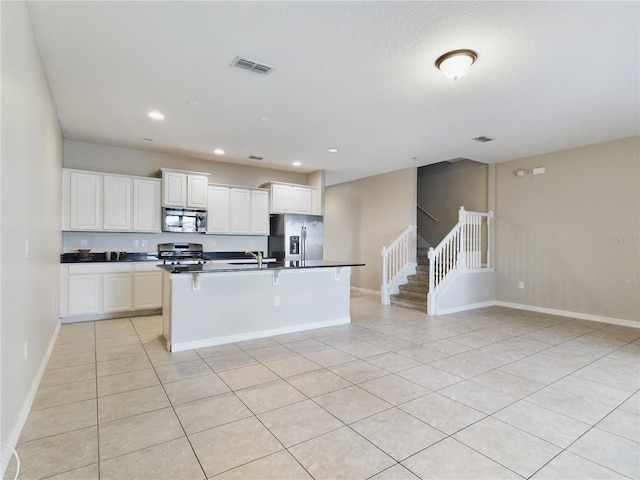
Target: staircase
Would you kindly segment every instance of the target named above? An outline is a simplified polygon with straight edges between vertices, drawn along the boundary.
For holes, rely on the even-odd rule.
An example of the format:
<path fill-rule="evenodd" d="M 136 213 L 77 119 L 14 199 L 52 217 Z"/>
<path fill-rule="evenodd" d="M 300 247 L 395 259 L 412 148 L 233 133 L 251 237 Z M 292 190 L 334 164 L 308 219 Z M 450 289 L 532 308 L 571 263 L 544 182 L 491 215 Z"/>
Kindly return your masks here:
<path fill-rule="evenodd" d="M 417 259 L 416 274 L 407 276 L 408 283 L 399 285 L 399 294 L 391 294 L 391 304 L 393 305 L 423 312 L 427 312 L 427 295 L 429 287 L 428 247 L 423 247 L 419 246 L 417 249 Z"/>

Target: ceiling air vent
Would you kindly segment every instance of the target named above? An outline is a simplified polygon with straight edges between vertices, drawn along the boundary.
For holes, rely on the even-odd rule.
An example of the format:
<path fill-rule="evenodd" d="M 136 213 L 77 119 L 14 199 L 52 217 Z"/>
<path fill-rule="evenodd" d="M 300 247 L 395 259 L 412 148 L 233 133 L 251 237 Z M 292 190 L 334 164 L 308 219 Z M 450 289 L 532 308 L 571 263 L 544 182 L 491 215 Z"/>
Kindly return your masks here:
<path fill-rule="evenodd" d="M 494 140 L 494 139 L 484 136 L 480 136 L 478 137 L 474 137 L 473 140 L 483 143 L 486 143 Z"/>
<path fill-rule="evenodd" d="M 264 157 L 253 155 L 251 155 L 247 158 L 254 160 L 263 160 Z"/>
<path fill-rule="evenodd" d="M 274 67 L 264 64 L 259 63 L 255 61 L 249 59 L 238 57 L 237 56 L 232 65 L 246 70 L 252 71 L 256 73 L 263 74 L 268 74 Z"/>

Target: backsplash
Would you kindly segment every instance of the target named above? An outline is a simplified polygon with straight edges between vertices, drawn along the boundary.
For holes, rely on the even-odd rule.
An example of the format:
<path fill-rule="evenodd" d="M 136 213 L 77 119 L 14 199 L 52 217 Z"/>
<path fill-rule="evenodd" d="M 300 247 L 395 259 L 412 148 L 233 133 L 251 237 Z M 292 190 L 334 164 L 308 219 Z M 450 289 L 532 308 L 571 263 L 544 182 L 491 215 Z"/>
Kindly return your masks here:
<path fill-rule="evenodd" d="M 181 242 L 202 243 L 205 251 L 236 251 L 257 250 L 268 251 L 268 237 L 262 236 L 209 235 L 193 233 L 159 233 L 155 234 L 133 233 L 76 232 L 62 232 L 62 243 L 63 253 L 70 253 L 82 248 L 88 248 L 95 252 L 112 251 L 139 252 L 156 252 L 158 243 Z"/>

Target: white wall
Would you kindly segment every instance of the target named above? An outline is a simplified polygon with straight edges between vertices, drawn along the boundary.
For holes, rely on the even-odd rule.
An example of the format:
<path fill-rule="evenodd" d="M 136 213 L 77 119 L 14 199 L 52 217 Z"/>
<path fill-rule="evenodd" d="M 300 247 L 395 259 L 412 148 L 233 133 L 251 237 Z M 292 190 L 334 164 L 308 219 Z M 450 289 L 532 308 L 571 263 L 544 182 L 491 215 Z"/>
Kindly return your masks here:
<path fill-rule="evenodd" d="M 497 164 L 495 221 L 496 231 L 496 299 L 503 302 L 625 320 L 640 322 L 640 136 Z M 546 167 L 546 174 L 515 177 L 515 170 Z M 520 281 L 524 281 L 525 289 L 517 288 Z"/>
<path fill-rule="evenodd" d="M 340 260 L 366 263 L 366 267 L 354 267 L 352 273 L 352 286 L 371 291 L 380 292 L 382 279 L 382 265 L 381 250 L 383 246 L 388 246 L 410 225 L 415 225 L 416 217 L 416 168 L 408 168 L 327 187 L 325 191 L 325 258 L 332 260 Z"/>
<path fill-rule="evenodd" d="M 1 216 L 1 373 L 1 442 L 15 445 L 37 386 L 39 372 L 59 321 L 59 256 L 61 249 L 61 198 L 62 136 L 47 82 L 34 39 L 26 4 L 22 2 L 1 2 L 1 43 L 2 47 L 1 80 Z M 28 341 L 28 357 L 24 360 L 23 345 Z M 28 241 L 28 257 L 24 250 Z M 7 462 L 2 462 L 3 472 Z"/>

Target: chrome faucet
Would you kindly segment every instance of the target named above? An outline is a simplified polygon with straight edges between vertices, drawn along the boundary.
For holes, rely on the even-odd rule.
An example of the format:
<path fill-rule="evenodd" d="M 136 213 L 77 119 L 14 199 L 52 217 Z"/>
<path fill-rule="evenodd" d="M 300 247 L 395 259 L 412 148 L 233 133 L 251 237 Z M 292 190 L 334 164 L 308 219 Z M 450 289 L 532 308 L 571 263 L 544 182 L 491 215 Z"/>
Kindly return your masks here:
<path fill-rule="evenodd" d="M 245 254 L 246 255 L 250 256 L 257 260 L 258 266 L 258 268 L 262 268 L 262 252 L 258 252 L 256 255 L 255 253 L 250 251 L 246 251 Z"/>

